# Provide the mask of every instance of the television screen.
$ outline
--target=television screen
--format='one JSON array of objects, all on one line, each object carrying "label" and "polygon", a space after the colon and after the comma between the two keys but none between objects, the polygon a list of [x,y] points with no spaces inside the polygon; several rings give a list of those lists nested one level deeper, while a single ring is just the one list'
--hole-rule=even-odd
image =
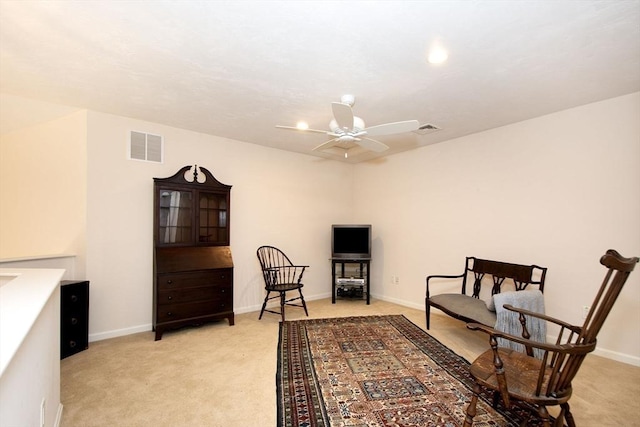
[{"label": "television screen", "polygon": [[332,225],[332,258],[351,258],[355,259],[371,257],[371,225]]}]

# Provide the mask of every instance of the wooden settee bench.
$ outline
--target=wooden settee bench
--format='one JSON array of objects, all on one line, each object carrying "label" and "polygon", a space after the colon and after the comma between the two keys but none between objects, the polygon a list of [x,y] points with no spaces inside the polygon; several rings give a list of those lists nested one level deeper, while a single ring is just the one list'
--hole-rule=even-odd
[{"label": "wooden settee bench", "polygon": [[[536,265],[522,265],[482,259],[471,257],[466,257],[466,264],[463,273],[458,275],[431,275],[426,278],[426,296],[425,300],[426,312],[426,327],[430,329],[430,315],[431,307],[435,307],[454,318],[469,322],[480,323],[491,327],[495,327],[496,319],[495,309],[490,311],[489,302],[480,298],[484,276],[491,276],[492,281],[485,280],[484,282],[491,287],[491,296],[502,291],[502,285],[506,278],[513,282],[514,289],[508,289],[519,291],[527,289],[537,289],[543,292],[546,273],[547,269]],[[461,293],[444,293],[432,295],[433,282],[439,279],[461,279]],[[467,278],[474,278],[470,296],[467,293]]]}]

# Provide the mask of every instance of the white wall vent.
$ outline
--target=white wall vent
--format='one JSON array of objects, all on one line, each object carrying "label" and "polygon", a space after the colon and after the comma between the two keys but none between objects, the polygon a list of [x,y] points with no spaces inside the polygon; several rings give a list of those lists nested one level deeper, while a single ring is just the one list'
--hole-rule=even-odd
[{"label": "white wall vent", "polygon": [[133,131],[130,132],[129,157],[130,159],[141,160],[145,161],[163,163],[163,140],[162,136],[156,135]]},{"label": "white wall vent", "polygon": [[419,135],[425,135],[430,133],[435,132],[441,129],[437,126],[433,124],[429,123],[422,125],[416,130],[414,131],[413,132]]}]

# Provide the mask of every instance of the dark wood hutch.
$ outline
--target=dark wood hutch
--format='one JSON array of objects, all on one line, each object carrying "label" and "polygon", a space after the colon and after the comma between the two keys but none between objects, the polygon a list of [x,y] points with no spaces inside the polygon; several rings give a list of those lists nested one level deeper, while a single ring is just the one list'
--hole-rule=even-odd
[{"label": "dark wood hutch", "polygon": [[154,178],[154,245],[153,328],[155,332],[155,340],[160,340],[165,331],[227,318],[230,325],[234,325],[233,298],[233,263],[230,245],[230,194],[231,186],[220,183],[207,169],[195,165],[182,167],[175,175],[167,178]]}]

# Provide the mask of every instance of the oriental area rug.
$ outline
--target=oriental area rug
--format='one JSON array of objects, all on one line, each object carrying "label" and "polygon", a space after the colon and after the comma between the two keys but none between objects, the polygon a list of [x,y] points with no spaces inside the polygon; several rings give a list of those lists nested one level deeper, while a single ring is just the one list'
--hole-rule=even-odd
[{"label": "oriental area rug", "polygon": [[[469,363],[401,315],[392,315],[287,321],[280,323],[277,376],[278,427],[391,427],[457,427],[463,425],[466,407],[472,395],[473,381],[468,372]],[[517,426],[529,417],[525,409],[504,410],[491,408],[489,395],[484,395],[478,402],[478,412],[474,420],[474,427],[503,426]],[[526,425],[536,425],[532,418]]]}]

